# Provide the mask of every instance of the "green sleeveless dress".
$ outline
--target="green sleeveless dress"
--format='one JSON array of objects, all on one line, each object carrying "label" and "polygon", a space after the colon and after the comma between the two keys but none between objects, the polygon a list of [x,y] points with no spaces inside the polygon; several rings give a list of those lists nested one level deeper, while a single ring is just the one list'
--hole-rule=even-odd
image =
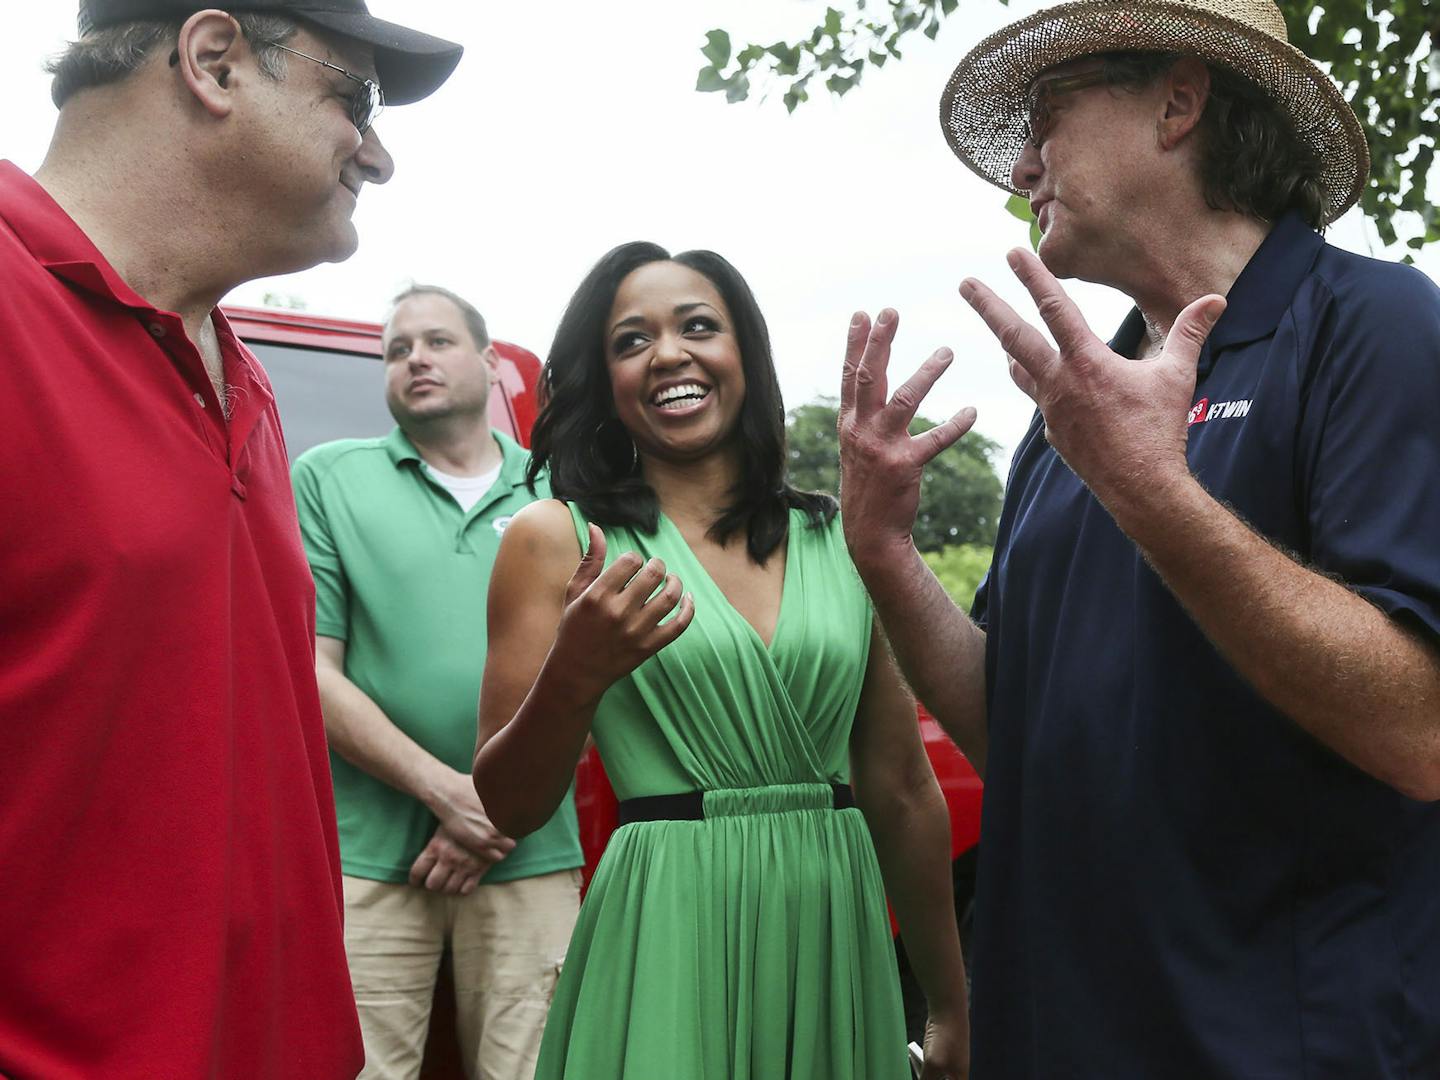
[{"label": "green sleeveless dress", "polygon": [[[770,648],[727,601],[672,522],[662,517],[655,536],[621,528],[606,529],[607,564],[627,550],[661,558],[694,596],[696,615],[682,636],[606,692],[594,717],[594,738],[619,799],[703,790],[705,821],[635,821],[614,832],[584,901],[545,1029],[536,1080],[902,1080],[909,1076],[900,996],[881,878],[867,826],[859,809],[834,810],[829,783],[848,781],[848,742],[866,665],[872,617],[869,601],[848,557],[838,521],[817,530],[796,510],[791,519],[780,615]],[[572,505],[582,546],[586,544],[586,524]]]}]

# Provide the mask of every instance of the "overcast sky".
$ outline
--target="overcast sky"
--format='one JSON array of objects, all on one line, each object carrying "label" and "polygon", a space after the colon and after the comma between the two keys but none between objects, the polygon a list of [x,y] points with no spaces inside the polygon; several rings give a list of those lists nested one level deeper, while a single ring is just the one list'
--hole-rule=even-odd
[{"label": "overcast sky", "polygon": [[[243,286],[230,300],[257,305],[268,291],[300,297],[317,314],[379,320],[389,297],[411,279],[446,285],[474,300],[499,336],[545,354],[562,307],[589,266],[615,243],[646,238],[672,249],[711,247],[730,259],[750,281],[770,324],[787,405],[837,392],[845,331],[851,311],[891,305],[902,313],[896,364],[907,372],[940,344],[952,346],[958,359],[921,410],[938,421],[968,403],[979,409],[978,429],[1012,450],[1028,422],[1032,405],[1009,381],[992,338],[957,295],[958,283],[969,274],[985,279],[1021,310],[1032,310],[1004,263],[1006,249],[1026,241],[1025,227],[1003,210],[1004,193],[976,178],[952,156],[939,130],[938,101],[944,82],[964,51],[991,30],[1040,6],[1032,1],[966,0],[932,43],[917,33],[903,44],[904,62],[868,72],[862,85],[839,101],[820,94],[789,116],[777,98],[727,105],[721,95],[693,91],[706,30],[724,26],[740,45],[800,37],[823,16],[825,5],[807,0],[728,0],[722,4],[665,0],[557,0],[544,5],[446,0],[369,0],[372,12],[464,43],[467,53],[448,84],[424,103],[388,110],[376,127],[398,165],[391,184],[366,190],[357,212],[361,250],[347,262]],[[73,0],[48,0],[44,4],[9,5],[0,39],[0,154],[32,172],[43,157],[55,116],[40,62],[75,32]],[[1108,337],[1129,305],[1109,290],[1077,284],[1072,290],[1097,333]],[[1381,255],[1370,225],[1354,211],[1329,231],[1333,243]],[[1425,253],[1420,266],[1440,278],[1440,252]]]}]

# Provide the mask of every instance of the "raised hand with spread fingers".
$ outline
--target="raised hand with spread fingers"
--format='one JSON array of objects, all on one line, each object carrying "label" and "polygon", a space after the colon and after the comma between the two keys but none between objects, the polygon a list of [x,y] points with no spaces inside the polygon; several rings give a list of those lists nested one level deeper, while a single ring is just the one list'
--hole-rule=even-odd
[{"label": "raised hand with spread fingers", "polygon": [[986,323],[1006,353],[1013,381],[1035,402],[1044,419],[1046,440],[1108,507],[1141,487],[1153,487],[1158,478],[1189,475],[1185,454],[1188,412],[1195,387],[1198,361],[1205,339],[1226,307],[1223,297],[1208,294],[1192,302],[1179,313],[1159,353],[1139,360],[1120,356],[1093,333],[1074,303],[1039,258],[1027,250],[1011,250],[1007,262],[1035,301],[1038,313],[1055,340],[1054,346],[985,284],[969,278],[960,286],[961,295]]},{"label": "raised hand with spread fingers", "polygon": [[977,770],[983,772],[985,757],[983,634],[956,605],[915,549],[912,536],[924,466],[970,431],[978,413],[966,405],[944,423],[912,437],[908,428],[923,400],[955,358],[950,348],[939,348],[888,397],[889,356],[899,323],[898,313],[886,307],[872,326],[868,314],[857,311],[850,324],[844,360],[838,430],[840,448],[842,520],[850,554],[868,589],[900,667],[919,698],[963,750]]}]

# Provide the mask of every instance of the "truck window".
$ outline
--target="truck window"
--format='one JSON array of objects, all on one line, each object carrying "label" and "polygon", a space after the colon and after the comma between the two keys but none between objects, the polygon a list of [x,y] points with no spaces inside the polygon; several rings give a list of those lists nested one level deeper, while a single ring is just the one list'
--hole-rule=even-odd
[{"label": "truck window", "polygon": [[291,461],[314,445],[339,438],[384,436],[395,425],[385,405],[381,362],[373,357],[252,341],[246,342],[260,359],[273,386]]}]

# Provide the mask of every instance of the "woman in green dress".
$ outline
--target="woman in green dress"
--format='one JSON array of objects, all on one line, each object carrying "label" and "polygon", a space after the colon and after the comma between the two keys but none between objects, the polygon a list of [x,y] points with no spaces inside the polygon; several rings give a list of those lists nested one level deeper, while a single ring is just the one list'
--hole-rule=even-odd
[{"label": "woman in green dress", "polygon": [[555,498],[528,506],[507,526],[492,581],[475,784],[496,827],[517,838],[544,823],[567,792],[578,759],[592,735],[621,802],[621,819],[587,893],[552,1005],[536,1074],[539,1080],[904,1080],[909,1074],[896,966],[885,905],[887,889],[930,1007],[925,1078],[964,1077],[969,1063],[965,984],[951,893],[946,809],[919,736],[913,702],[899,680],[843,541],[832,498],[793,490],[784,479],[784,414],[764,320],[745,281],[721,256],[632,243],[609,252],[584,280],[563,317],[542,377],[548,400],[534,428],[532,474],[547,468]]}]

